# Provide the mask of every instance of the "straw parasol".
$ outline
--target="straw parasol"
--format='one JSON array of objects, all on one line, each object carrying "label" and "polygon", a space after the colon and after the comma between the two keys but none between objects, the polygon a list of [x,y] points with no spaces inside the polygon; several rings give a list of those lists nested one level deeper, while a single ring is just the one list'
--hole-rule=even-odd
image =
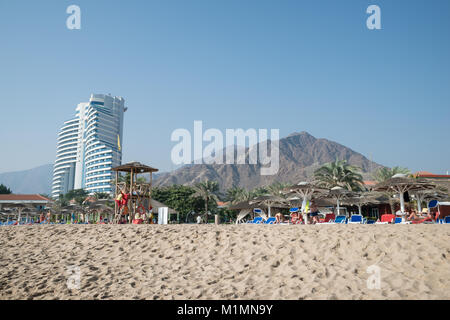
[{"label": "straw parasol", "polygon": [[[29,210],[34,209],[34,205],[33,204],[13,203],[9,203],[7,204],[3,204],[2,207],[4,209],[14,209],[10,211],[12,216],[17,216],[17,221],[21,222],[21,217],[23,212],[29,212]],[[28,223],[28,214],[26,220]]]},{"label": "straw parasol", "polygon": [[362,206],[370,204],[378,204],[383,202],[383,197],[385,198],[383,194],[382,193],[371,191],[373,192],[359,192],[349,196],[349,197],[344,199],[343,203],[347,205],[355,205],[358,207],[358,211],[361,216],[362,212]]},{"label": "straw parasol", "polygon": [[260,196],[256,198],[249,201],[249,204],[252,205],[263,206],[267,207],[268,211],[268,216],[271,217],[271,209],[272,207],[283,208],[289,208],[289,205],[288,200],[279,196],[267,195],[263,196]]},{"label": "straw parasol", "polygon": [[407,192],[415,192],[434,189],[435,185],[429,182],[422,179],[416,179],[410,178],[405,174],[396,174],[391,178],[374,186],[372,190],[377,191],[383,191],[388,192],[395,193],[399,195],[400,205],[400,210],[402,214],[402,219],[405,220],[405,207],[404,194]]},{"label": "straw parasol", "polygon": [[[253,209],[257,207],[259,207],[255,204],[250,204],[249,201],[241,201],[241,202],[234,204],[229,205],[228,208],[228,209],[233,210],[240,210],[249,209]],[[265,207],[264,205],[263,207]]]},{"label": "straw parasol", "polygon": [[417,203],[418,211],[421,212],[422,210],[422,203],[423,201],[436,200],[443,201],[441,200],[446,200],[449,196],[444,192],[438,189],[429,189],[427,190],[418,190],[414,192],[413,191],[412,197],[416,199]]},{"label": "straw parasol", "polygon": [[[252,212],[253,209],[258,207],[258,205],[256,204],[250,204],[249,201],[242,201],[237,203],[228,205],[228,209],[233,210],[238,210],[240,211],[236,219],[236,224],[240,223],[242,219]],[[260,207],[262,208],[266,208],[265,206],[261,205]]]},{"label": "straw parasol", "polygon": [[354,191],[350,191],[339,186],[337,186],[330,189],[328,193],[323,195],[323,197],[330,197],[336,200],[337,209],[336,211],[336,215],[340,215],[340,209],[341,201],[347,198],[356,197],[357,195]]},{"label": "straw parasol", "polygon": [[[301,209],[302,213],[305,213],[306,206],[308,200],[312,199],[313,196],[320,195],[326,192],[327,189],[320,187],[315,184],[310,182],[303,181],[295,185],[286,188],[281,192],[288,195],[288,199],[292,201],[292,200],[296,200],[297,197],[302,200],[302,204]],[[307,219],[305,219],[305,223],[307,223]]]}]

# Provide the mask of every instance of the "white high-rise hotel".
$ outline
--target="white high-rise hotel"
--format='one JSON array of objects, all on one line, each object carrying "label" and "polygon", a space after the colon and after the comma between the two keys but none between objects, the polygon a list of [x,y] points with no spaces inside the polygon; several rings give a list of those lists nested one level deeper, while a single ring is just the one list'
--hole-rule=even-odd
[{"label": "white high-rise hotel", "polygon": [[100,94],[92,94],[88,103],[81,103],[77,105],[75,118],[65,121],[58,135],[57,151],[53,177],[52,196],[56,197],[71,190],[83,188],[90,193],[101,192],[112,193],[111,183],[113,176],[111,169],[121,164],[122,158],[122,151],[123,117],[126,110],[123,98]]}]

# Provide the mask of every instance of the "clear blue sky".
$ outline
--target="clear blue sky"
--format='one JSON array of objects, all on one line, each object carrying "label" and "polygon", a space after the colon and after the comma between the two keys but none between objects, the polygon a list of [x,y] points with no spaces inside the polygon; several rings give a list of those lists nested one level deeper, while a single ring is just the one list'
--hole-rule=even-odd
[{"label": "clear blue sky", "polygon": [[[193,129],[193,120],[203,120],[205,128],[279,128],[282,137],[296,131],[307,131],[315,136],[339,142],[387,166],[401,165],[411,169],[444,173],[450,169],[450,0],[418,1],[347,0],[343,1],[254,0],[62,1],[0,1],[0,135],[2,139],[0,155],[0,172],[26,169],[55,161],[57,131],[63,122],[72,117],[77,104],[88,100],[90,93],[109,93],[124,97],[129,108],[125,116],[123,149],[124,161],[137,160],[170,171],[171,132],[177,128]],[[380,5],[382,14],[382,30],[371,31],[366,28],[366,8],[371,4]],[[66,9],[71,3],[81,6],[82,30],[68,30]]]}]

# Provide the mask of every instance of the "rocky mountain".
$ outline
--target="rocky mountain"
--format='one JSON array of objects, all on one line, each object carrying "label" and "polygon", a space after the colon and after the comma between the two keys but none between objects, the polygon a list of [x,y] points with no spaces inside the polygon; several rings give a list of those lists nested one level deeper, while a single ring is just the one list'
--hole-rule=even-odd
[{"label": "rocky mountain", "polygon": [[[161,186],[175,184],[182,184],[191,185],[204,180],[214,180],[219,182],[222,191],[233,186],[238,186],[250,189],[260,186],[268,185],[276,182],[297,183],[312,176],[314,170],[325,163],[333,161],[337,158],[346,160],[351,164],[362,168],[363,175],[366,179],[370,179],[370,172],[382,166],[371,161],[362,155],[338,143],[325,139],[316,138],[306,132],[292,134],[279,140],[279,170],[277,174],[265,176],[260,174],[261,165],[241,164],[214,164],[210,165],[204,164],[194,164],[186,165],[174,171],[154,174],[154,185]],[[53,168],[52,163],[28,170],[0,174],[0,184],[4,184],[14,192],[24,194],[37,193],[50,194]],[[260,148],[259,145],[244,150],[247,164],[248,162],[248,155],[252,148]]]},{"label": "rocky mountain", "polygon": [[334,161],[336,158],[341,159],[345,159],[349,164],[360,167],[365,178],[370,178],[370,173],[382,166],[371,161],[361,154],[350,149],[338,143],[325,139],[318,139],[306,132],[301,132],[292,134],[279,140],[279,170],[277,174],[265,176],[260,174],[261,164],[248,164],[248,155],[252,147],[246,149],[247,164],[194,164],[186,165],[174,171],[167,173],[161,173],[154,185],[161,186],[175,184],[182,184],[191,185],[204,180],[214,180],[219,182],[221,190],[225,190],[233,186],[237,186],[252,189],[259,186],[268,185],[275,182],[297,183],[312,176],[315,169],[328,162]]},{"label": "rocky mountain", "polygon": [[0,173],[0,184],[4,184],[11,189],[13,193],[20,194],[51,194],[51,188],[53,169],[53,164],[47,164],[32,169],[21,171],[2,173]]}]

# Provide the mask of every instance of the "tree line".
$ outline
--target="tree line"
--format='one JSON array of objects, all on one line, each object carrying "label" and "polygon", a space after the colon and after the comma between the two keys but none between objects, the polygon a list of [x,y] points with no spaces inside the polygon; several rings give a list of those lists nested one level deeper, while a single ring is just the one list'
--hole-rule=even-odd
[{"label": "tree line", "polygon": [[[152,188],[152,198],[163,203],[178,212],[180,216],[180,219],[183,223],[193,213],[202,213],[204,221],[208,221],[212,216],[207,214],[219,214],[222,220],[228,221],[235,218],[236,212],[223,208],[218,208],[217,201],[223,201],[233,204],[244,201],[249,201],[259,196],[266,195],[280,196],[280,191],[293,184],[299,182],[288,183],[276,182],[270,185],[262,187],[258,187],[251,190],[235,186],[228,189],[222,194],[219,190],[219,185],[217,181],[203,181],[192,186],[176,185]],[[333,162],[327,163],[315,170],[313,176],[315,181],[320,187],[331,188],[338,186],[351,191],[363,191],[365,190],[361,168],[349,165],[346,160],[339,160],[337,159]],[[73,199],[78,204],[82,204],[85,199],[89,195],[87,191],[82,189],[70,190],[66,195],[60,195],[57,201],[59,205],[63,206],[68,205]],[[373,179],[377,182],[383,182],[398,173],[411,174],[407,168],[397,167],[390,168],[382,167],[373,173]],[[108,193],[97,193],[92,196],[98,199],[107,199],[111,197]],[[9,194],[13,192],[1,183],[0,188],[0,194]],[[130,175],[119,176],[120,182],[130,183]],[[138,178],[136,182],[143,183],[147,181],[143,178]]]}]

